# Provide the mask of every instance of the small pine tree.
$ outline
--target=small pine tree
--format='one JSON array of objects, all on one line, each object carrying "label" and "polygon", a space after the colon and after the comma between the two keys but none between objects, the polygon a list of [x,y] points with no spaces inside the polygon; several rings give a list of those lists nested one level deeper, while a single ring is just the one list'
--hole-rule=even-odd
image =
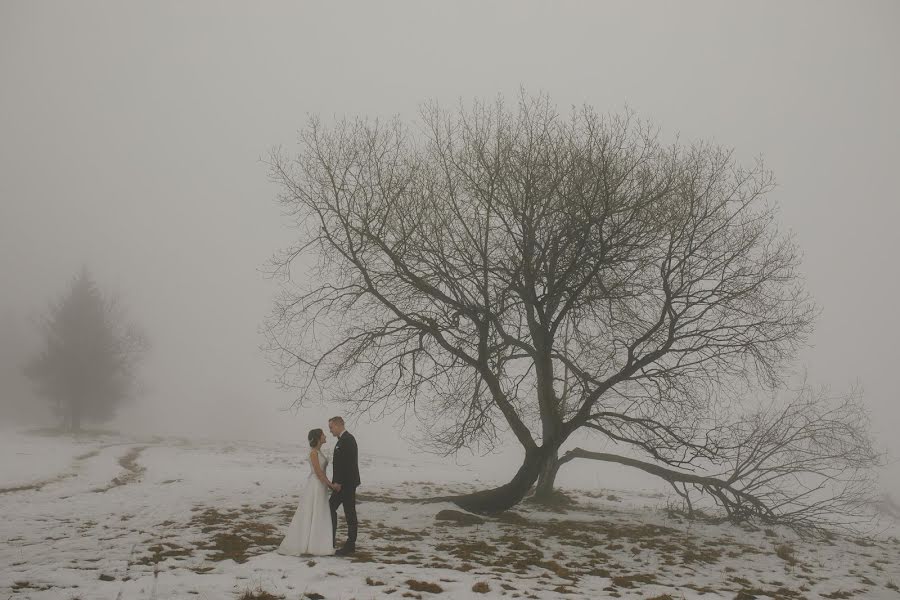
[{"label": "small pine tree", "polygon": [[146,348],[145,338],[135,327],[126,325],[117,304],[103,296],[85,267],[73,280],[68,291],[57,304],[52,305],[43,325],[43,349],[25,366],[25,373],[36,385],[38,393],[53,403],[53,410],[62,418],[64,430],[79,431],[83,421],[102,422],[110,420],[114,416],[116,408],[134,393],[136,367]]}]

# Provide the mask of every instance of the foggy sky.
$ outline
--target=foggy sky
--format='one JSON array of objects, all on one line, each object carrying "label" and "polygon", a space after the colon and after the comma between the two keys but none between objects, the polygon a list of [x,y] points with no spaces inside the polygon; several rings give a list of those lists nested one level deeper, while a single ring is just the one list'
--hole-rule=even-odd
[{"label": "foggy sky", "polygon": [[[117,290],[154,342],[146,370],[151,387],[143,403],[122,414],[129,426],[175,433],[298,440],[338,409],[328,406],[292,415],[278,411],[292,400],[265,380],[273,374],[258,351],[258,328],[269,310],[275,285],[260,274],[267,257],[292,239],[259,159],[279,143],[291,152],[308,114],[415,117],[417,104],[432,98],[451,105],[457,101],[546,91],[560,107],[589,102],[601,112],[621,111],[626,105],[686,140],[702,138],[734,147],[741,162],[762,156],[780,184],[770,198],[781,205],[781,227],[793,233],[805,256],[803,267],[809,291],[823,310],[811,343],[796,365],[813,381],[843,390],[860,380],[878,433],[887,444],[900,424],[895,378],[900,360],[898,194],[894,176],[900,163],[900,37],[900,5],[895,0],[856,2],[388,2],[382,3],[40,2],[6,0],[0,6],[0,313],[26,319],[59,294],[82,264],[88,264],[103,287]],[[360,424],[354,429],[361,445],[387,454],[409,452],[387,424]]]}]

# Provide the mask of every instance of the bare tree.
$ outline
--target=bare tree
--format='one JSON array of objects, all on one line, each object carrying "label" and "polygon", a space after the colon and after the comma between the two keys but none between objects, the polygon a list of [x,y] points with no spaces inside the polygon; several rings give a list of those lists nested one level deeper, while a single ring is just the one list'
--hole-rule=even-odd
[{"label": "bare tree", "polygon": [[655,462],[670,466],[713,454],[706,419],[723,414],[722,391],[741,382],[771,387],[781,382],[784,366],[808,336],[816,311],[798,276],[799,255],[793,240],[777,231],[775,208],[764,201],[774,182],[761,163],[740,168],[729,150],[703,143],[664,145],[653,127],[629,115],[602,117],[586,106],[563,118],[547,97],[523,97],[513,111],[501,101],[448,111],[434,104],[423,107],[417,129],[410,130],[399,121],[345,121],[328,128],[314,117],[301,135],[301,151],[293,161],[276,150],[271,157],[271,178],[280,185],[280,202],[299,230],[299,241],[274,257],[273,272],[291,280],[293,267],[309,269],[299,281],[286,282],[267,326],[270,354],[283,384],[297,389],[299,402],[322,395],[377,414],[414,409],[426,425],[435,450],[451,453],[463,448],[492,447],[500,434],[511,431],[524,450],[523,464],[507,485],[457,498],[459,506],[477,512],[502,511],[522,500],[543,471],[553,471],[560,447],[578,430],[593,430],[618,443],[644,449]]}]

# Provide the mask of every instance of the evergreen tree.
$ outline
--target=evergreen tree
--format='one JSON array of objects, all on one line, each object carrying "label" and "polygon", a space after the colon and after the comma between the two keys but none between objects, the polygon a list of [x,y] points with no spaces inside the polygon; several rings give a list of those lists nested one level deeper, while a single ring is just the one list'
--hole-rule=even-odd
[{"label": "evergreen tree", "polygon": [[69,431],[79,431],[83,421],[102,422],[110,420],[121,403],[133,395],[137,365],[146,348],[144,336],[135,328],[125,323],[120,309],[112,299],[105,298],[85,267],[71,284],[68,291],[59,302],[52,306],[43,324],[43,349],[25,366],[25,374],[36,384],[38,393],[53,403],[53,409],[63,420],[63,427]]}]

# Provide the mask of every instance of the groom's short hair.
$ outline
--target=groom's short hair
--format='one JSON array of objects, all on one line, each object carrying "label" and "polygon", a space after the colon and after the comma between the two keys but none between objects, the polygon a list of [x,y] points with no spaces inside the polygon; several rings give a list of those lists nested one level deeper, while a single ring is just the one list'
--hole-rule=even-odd
[{"label": "groom's short hair", "polygon": [[329,423],[333,422],[343,426],[344,425],[344,421],[342,417],[340,416],[336,416],[329,419]]}]

